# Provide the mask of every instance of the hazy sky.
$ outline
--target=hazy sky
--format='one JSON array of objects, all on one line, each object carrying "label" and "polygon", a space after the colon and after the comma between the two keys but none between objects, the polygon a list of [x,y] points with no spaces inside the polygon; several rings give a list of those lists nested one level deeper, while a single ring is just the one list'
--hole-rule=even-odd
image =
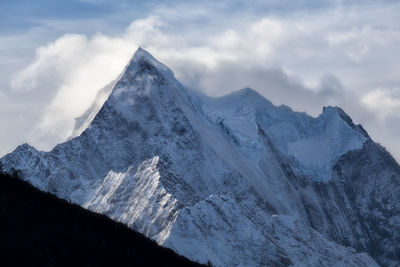
[{"label": "hazy sky", "polygon": [[252,87],[276,104],[286,104],[298,111],[304,111],[316,117],[325,105],[341,106],[357,123],[361,123],[375,140],[384,146],[400,160],[400,143],[398,139],[400,128],[400,1],[297,1],[293,0],[239,1],[148,1],[84,0],[78,1],[32,0],[1,0],[0,6],[0,131],[0,156],[11,151],[19,144],[27,142],[42,150],[49,150],[56,144],[65,140],[71,132],[75,118],[82,114],[88,107],[99,89],[118,76],[138,46],[142,46],[174,71],[177,78],[188,87],[200,90],[210,95],[222,95],[244,87]]}]

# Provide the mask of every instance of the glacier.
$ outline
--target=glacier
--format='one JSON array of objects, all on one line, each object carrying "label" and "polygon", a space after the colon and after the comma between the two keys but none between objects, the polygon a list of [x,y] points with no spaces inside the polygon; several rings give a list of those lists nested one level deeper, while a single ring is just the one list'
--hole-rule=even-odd
[{"label": "glacier", "polygon": [[200,263],[209,262],[215,266],[379,266],[399,266],[400,260],[400,167],[387,151],[372,140],[361,125],[356,125],[344,111],[337,107],[325,107],[317,118],[291,110],[288,106],[276,106],[252,89],[246,88],[220,98],[212,98],[184,87],[176,80],[172,71],[140,47],[117,79],[101,89],[91,107],[78,119],[71,137],[48,152],[39,151],[25,143],[0,159],[3,172],[18,171],[20,177],[42,190],[51,192],[62,198],[121,222],[153,239],[159,244]]}]

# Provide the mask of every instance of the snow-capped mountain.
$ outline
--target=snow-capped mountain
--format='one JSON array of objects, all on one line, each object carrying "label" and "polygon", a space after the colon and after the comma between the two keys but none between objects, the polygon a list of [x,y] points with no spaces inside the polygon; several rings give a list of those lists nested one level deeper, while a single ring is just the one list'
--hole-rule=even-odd
[{"label": "snow-capped mountain", "polygon": [[77,122],[73,135],[67,142],[57,145],[51,152],[41,152],[26,144],[0,159],[5,171],[19,170],[22,178],[43,190],[124,223],[158,242],[193,260],[203,263],[211,262],[215,266],[377,266],[377,262],[385,266],[398,266],[400,260],[400,167],[385,149],[374,143],[362,127],[353,123],[349,116],[338,107],[326,107],[317,119],[283,106],[275,106],[252,89],[247,88],[220,98],[211,98],[185,88],[175,79],[172,71],[152,57],[149,53],[139,48],[121,75],[113,82],[101,90],[92,106]]}]

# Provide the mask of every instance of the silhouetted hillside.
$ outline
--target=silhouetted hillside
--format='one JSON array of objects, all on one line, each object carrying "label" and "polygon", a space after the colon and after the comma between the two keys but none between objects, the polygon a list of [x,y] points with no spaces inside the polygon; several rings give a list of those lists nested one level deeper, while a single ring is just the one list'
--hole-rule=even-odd
[{"label": "silhouetted hillside", "polygon": [[7,266],[202,266],[177,255],[172,250],[160,247],[154,242],[140,234],[131,230],[123,224],[117,223],[104,216],[86,210],[76,205],[70,204],[50,194],[39,191],[28,183],[0,173],[0,266]]}]

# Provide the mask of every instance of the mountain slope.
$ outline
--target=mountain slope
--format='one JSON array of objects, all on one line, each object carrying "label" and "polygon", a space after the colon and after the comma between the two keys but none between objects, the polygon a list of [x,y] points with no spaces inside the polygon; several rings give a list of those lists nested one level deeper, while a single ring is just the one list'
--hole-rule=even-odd
[{"label": "mountain slope", "polygon": [[15,177],[0,174],[0,251],[1,261],[8,266],[109,266],[113,265],[122,266],[202,266],[190,261],[170,250],[160,247],[156,243],[133,231],[121,224],[113,221],[104,216],[96,214],[61,200],[50,194],[42,192]]},{"label": "mountain slope", "polygon": [[[367,251],[385,265],[399,261],[396,239],[378,239],[370,235],[375,219],[381,224],[388,217],[371,214],[374,219],[361,215],[360,206],[353,204],[351,192],[340,182],[352,179],[350,171],[338,176],[337,165],[350,154],[372,143],[367,133],[338,108],[327,107],[317,119],[302,113],[297,113],[284,106],[277,107],[249,88],[221,98],[213,99],[186,89],[175,79],[172,72],[143,49],[139,49],[115,83],[106,101],[102,104],[101,97],[78,122],[77,129],[84,125],[90,125],[82,134],[56,147],[50,152],[41,152],[26,144],[1,159],[6,172],[14,168],[21,171],[21,176],[42,190],[53,192],[58,196],[121,222],[185,256],[202,263],[210,261],[217,266],[287,266],[291,265],[348,266],[372,266],[376,264],[367,254],[354,251]],[[391,175],[376,173],[387,185],[397,190],[399,173],[396,168],[390,168]],[[394,223],[387,228],[399,234],[397,219],[399,214],[395,196],[387,200],[393,208],[391,217]],[[378,196],[364,195],[366,202],[379,202]],[[373,254],[373,247],[384,247],[387,253]],[[359,178],[369,186],[373,181],[364,176]],[[360,184],[348,183],[354,191],[359,191]],[[373,163],[379,160],[367,151]]]},{"label": "mountain slope", "polygon": [[[400,168],[398,164],[385,149],[374,143],[361,125],[355,125],[344,111],[336,107],[324,107],[323,112],[315,119],[303,113],[297,113],[285,106],[276,107],[252,89],[246,88],[225,97],[213,99],[203,96],[203,101],[199,101],[200,109],[209,120],[220,126],[244,157],[252,159],[255,168],[259,168],[268,176],[271,172],[271,162],[278,159],[284,173],[275,184],[281,184],[286,180],[290,189],[284,201],[295,200],[295,204],[302,203],[303,214],[298,214],[314,229],[340,244],[354,247],[361,251],[366,251],[375,257],[382,265],[400,265],[400,220],[400,209],[398,205],[400,198]],[[281,193],[288,189],[280,187],[274,190]],[[263,144],[264,139],[272,149],[267,149]],[[260,131],[266,138],[257,138]],[[275,173],[270,176],[279,176]],[[269,177],[269,183],[273,182]]]}]

